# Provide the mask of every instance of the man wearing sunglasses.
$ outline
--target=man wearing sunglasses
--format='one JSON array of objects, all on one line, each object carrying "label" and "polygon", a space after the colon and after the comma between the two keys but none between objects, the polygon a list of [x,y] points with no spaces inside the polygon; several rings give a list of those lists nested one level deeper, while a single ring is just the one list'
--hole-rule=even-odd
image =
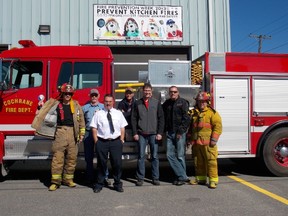
[{"label": "man wearing sunglasses", "polygon": [[[86,165],[86,179],[89,186],[93,186],[94,181],[95,183],[94,172],[93,160],[94,158],[95,144],[93,138],[92,131],[90,127],[90,124],[93,117],[96,112],[104,109],[104,104],[100,103],[99,101],[100,95],[98,90],[96,89],[91,89],[89,95],[90,99],[88,103],[83,106],[82,109],[84,114],[86,127],[85,129],[84,144],[84,150]],[[105,181],[105,186],[111,185],[111,183],[108,178],[109,172],[108,174],[108,169],[107,169]]]},{"label": "man wearing sunglasses", "polygon": [[178,88],[175,86],[171,86],[169,89],[169,94],[170,98],[165,101],[162,106],[164,111],[165,119],[165,128],[167,140],[167,153],[166,151],[168,161],[174,172],[176,176],[175,180],[173,182],[174,185],[180,186],[184,184],[189,181],[189,180],[186,174],[185,149],[186,151],[186,133],[189,127],[190,123],[190,118],[188,114],[189,106],[189,102],[185,99],[180,97]]}]

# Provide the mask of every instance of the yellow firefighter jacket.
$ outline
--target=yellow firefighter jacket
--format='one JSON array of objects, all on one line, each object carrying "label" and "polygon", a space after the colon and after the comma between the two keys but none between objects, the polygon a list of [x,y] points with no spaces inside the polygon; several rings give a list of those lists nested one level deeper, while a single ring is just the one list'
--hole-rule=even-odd
[{"label": "yellow firefighter jacket", "polygon": [[220,116],[219,113],[210,107],[206,107],[203,111],[201,111],[197,108],[195,109],[189,110],[188,114],[189,114],[191,118],[191,122],[189,131],[190,135],[190,141],[192,144],[209,145],[212,141],[215,145],[216,144],[222,132],[222,121]]}]

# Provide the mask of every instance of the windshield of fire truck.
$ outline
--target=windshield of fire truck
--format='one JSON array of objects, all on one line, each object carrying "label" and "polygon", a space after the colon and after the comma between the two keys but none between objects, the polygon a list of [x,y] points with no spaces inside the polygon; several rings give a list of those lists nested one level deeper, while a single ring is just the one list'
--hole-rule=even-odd
[{"label": "windshield of fire truck", "polygon": [[40,86],[42,83],[42,74],[43,66],[42,62],[28,61],[21,61],[17,60],[13,59],[15,60],[4,61],[4,60],[0,61],[1,72],[0,76],[1,90],[7,90],[13,88],[13,89],[28,88]]},{"label": "windshield of fire truck", "polygon": [[4,90],[7,89],[7,85],[9,74],[9,69],[11,62],[12,61],[3,61],[1,58],[0,61],[0,88],[1,88],[0,90]]}]

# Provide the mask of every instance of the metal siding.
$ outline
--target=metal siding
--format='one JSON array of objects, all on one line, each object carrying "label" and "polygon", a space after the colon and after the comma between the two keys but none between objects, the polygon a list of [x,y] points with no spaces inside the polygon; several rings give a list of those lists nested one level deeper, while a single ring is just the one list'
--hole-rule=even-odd
[{"label": "metal siding", "polygon": [[51,38],[51,44],[55,45],[60,44],[61,44],[60,41],[60,22],[59,22],[61,15],[60,1],[58,0],[51,0],[51,8],[53,11],[53,15],[51,17],[51,36],[47,36]]},{"label": "metal siding", "polygon": [[215,26],[214,27],[215,31],[213,32],[215,40],[214,43],[215,44],[214,51],[217,52],[224,52],[228,50],[230,51],[230,50],[229,46],[225,46],[225,44],[228,44],[227,37],[228,37],[227,32],[227,27],[226,22],[227,24],[227,14],[223,11],[227,11],[225,9],[227,8],[225,3],[228,1],[222,0],[214,0],[214,11],[213,9],[214,16],[214,20],[218,20],[218,22],[215,22]]},{"label": "metal siding", "polygon": [[[209,51],[208,11],[207,0],[148,0],[144,2],[141,0],[103,0],[39,0],[0,0],[0,44],[11,44],[19,47],[18,40],[23,39],[32,39],[38,45],[65,45],[86,44],[118,46],[143,46],[141,45],[152,46],[156,45],[163,46],[179,46],[192,47],[193,59],[201,55],[206,51]],[[93,40],[93,4],[127,4],[150,5],[163,5],[180,6],[184,9],[182,11],[183,27],[183,42],[171,41],[117,41]],[[230,51],[230,41],[229,0],[212,0],[212,12],[214,19],[213,27],[214,31],[213,35],[215,47],[215,51],[220,52]],[[51,25],[51,35],[39,35],[37,32],[40,24],[46,24]]]},{"label": "metal siding", "polygon": [[[31,9],[30,13],[32,14],[31,19],[31,20],[25,22],[31,22],[31,30],[32,28],[31,39],[38,45],[43,45],[40,43],[41,37],[39,37],[38,33],[37,33],[41,16],[41,2],[38,0],[32,0],[31,5]],[[25,39],[25,38],[18,37],[18,39]],[[18,44],[14,44],[14,46],[19,46]],[[31,38],[26,38],[26,39],[30,39]]]},{"label": "metal siding", "polygon": [[[40,4],[41,9],[39,10],[41,11],[40,18],[40,23],[38,24],[45,25],[49,25],[51,22],[51,15],[52,17],[51,8],[51,1],[43,0],[41,0],[41,6]],[[51,37],[49,35],[45,35],[45,37],[41,37],[41,44],[51,44]],[[38,30],[39,25],[37,26],[36,27],[36,33]]]},{"label": "metal siding", "polygon": [[[92,17],[91,11],[93,8],[92,9],[90,8],[89,7],[89,2],[87,1],[81,1],[81,4],[79,4],[79,15],[80,13],[79,20],[79,43],[88,44],[89,39],[90,35],[92,36],[93,34],[90,34],[89,29],[89,19],[90,13]],[[89,9],[88,13],[87,11],[87,8],[89,8]],[[91,31],[92,33],[93,31],[93,26]]]}]

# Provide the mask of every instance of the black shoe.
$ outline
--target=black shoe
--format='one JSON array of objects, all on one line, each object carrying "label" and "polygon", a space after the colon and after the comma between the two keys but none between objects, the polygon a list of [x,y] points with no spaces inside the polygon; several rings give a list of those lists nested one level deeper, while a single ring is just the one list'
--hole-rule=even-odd
[{"label": "black shoe", "polygon": [[124,192],[124,191],[123,187],[114,187],[114,189],[118,192]]},{"label": "black shoe", "polygon": [[99,193],[102,189],[103,188],[94,187],[93,192],[95,193]]},{"label": "black shoe", "polygon": [[136,183],[136,186],[142,186],[143,184],[143,180],[138,179]]},{"label": "black shoe", "polygon": [[153,179],[152,182],[153,185],[158,186],[160,185],[160,181],[157,179]]},{"label": "black shoe", "polygon": [[110,180],[107,178],[104,180],[104,184],[106,187],[111,185],[112,184]]},{"label": "black shoe", "polygon": [[174,180],[172,183],[173,185],[177,185],[178,184],[178,180]]},{"label": "black shoe", "polygon": [[185,181],[180,180],[179,179],[175,185],[180,186],[184,185],[185,183]]}]

